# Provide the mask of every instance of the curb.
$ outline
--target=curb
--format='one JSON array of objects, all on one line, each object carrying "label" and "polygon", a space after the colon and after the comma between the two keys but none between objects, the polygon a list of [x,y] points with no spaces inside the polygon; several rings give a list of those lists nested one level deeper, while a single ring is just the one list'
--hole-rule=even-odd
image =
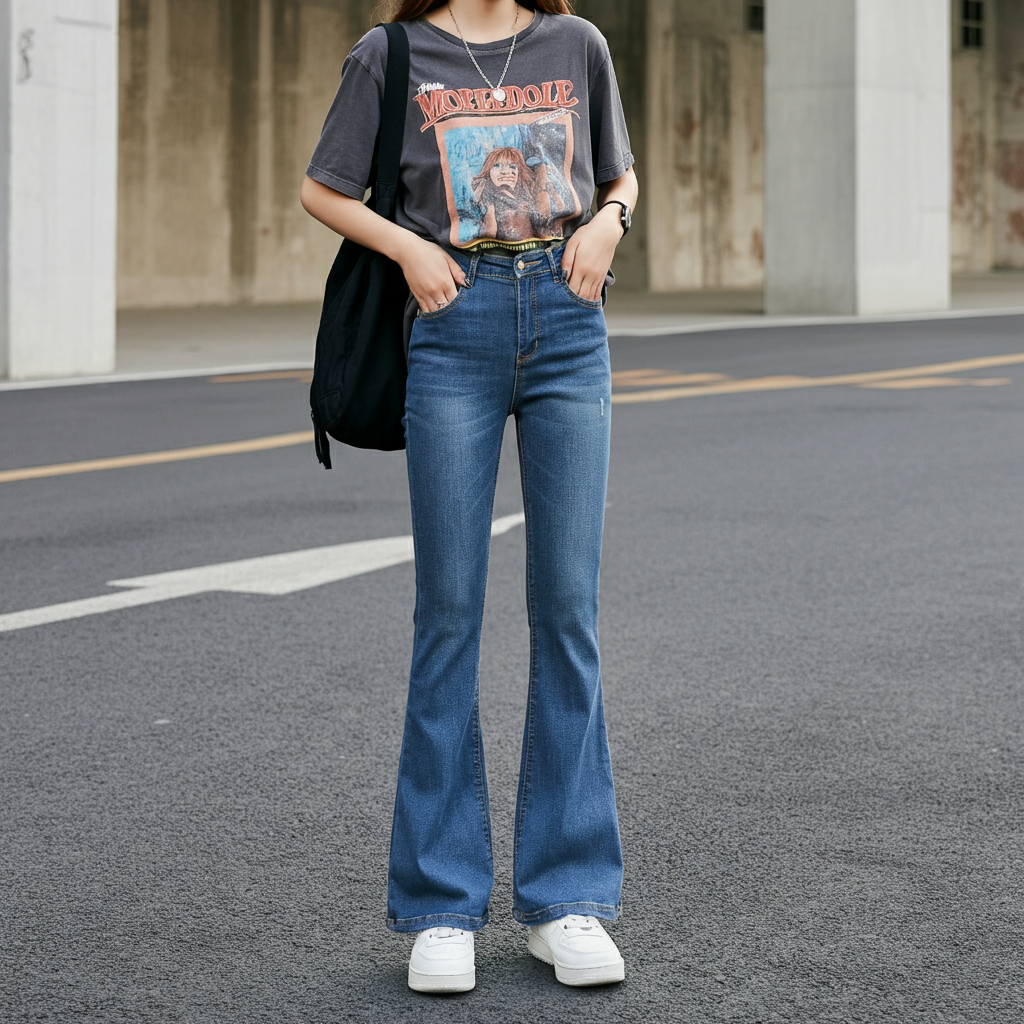
[{"label": "curb", "polygon": [[313,369],[313,362],[297,360],[285,362],[247,364],[166,370],[78,377],[14,381],[0,380],[0,392],[86,385],[150,381],[197,377],[309,369]]}]

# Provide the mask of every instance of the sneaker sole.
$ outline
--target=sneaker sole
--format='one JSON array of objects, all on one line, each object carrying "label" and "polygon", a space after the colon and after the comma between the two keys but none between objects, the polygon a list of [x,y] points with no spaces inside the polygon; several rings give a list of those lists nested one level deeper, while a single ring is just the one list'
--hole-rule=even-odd
[{"label": "sneaker sole", "polygon": [[467,992],[475,989],[475,967],[468,972],[451,975],[445,975],[427,974],[415,971],[410,967],[408,971],[408,986],[411,990],[428,993],[452,993]]},{"label": "sneaker sole", "polygon": [[589,967],[570,967],[559,963],[554,957],[548,945],[543,939],[531,932],[528,939],[528,949],[535,958],[554,967],[556,979],[561,983],[568,986],[592,986],[617,983],[624,981],[624,962],[621,958],[604,965]]}]

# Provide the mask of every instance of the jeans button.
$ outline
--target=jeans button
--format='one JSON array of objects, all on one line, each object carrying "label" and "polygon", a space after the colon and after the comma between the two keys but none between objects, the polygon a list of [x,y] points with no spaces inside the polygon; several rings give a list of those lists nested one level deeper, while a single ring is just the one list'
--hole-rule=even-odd
[{"label": "jeans button", "polygon": [[517,265],[520,270],[521,270],[525,269],[525,265],[524,261],[520,260]]}]

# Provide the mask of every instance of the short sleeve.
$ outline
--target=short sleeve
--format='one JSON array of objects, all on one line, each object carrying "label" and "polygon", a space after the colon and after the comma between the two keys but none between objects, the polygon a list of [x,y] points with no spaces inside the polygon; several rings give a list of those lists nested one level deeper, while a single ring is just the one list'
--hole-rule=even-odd
[{"label": "short sleeve", "polygon": [[602,37],[597,55],[599,68],[589,76],[589,94],[592,150],[593,156],[595,185],[601,185],[619,177],[627,171],[634,163],[614,68],[606,43]]},{"label": "short sleeve", "polygon": [[369,185],[377,133],[379,128],[383,98],[387,40],[383,29],[374,29],[359,41],[344,62],[340,84],[323,126],[319,140],[306,171],[309,177],[345,195],[362,200]]}]

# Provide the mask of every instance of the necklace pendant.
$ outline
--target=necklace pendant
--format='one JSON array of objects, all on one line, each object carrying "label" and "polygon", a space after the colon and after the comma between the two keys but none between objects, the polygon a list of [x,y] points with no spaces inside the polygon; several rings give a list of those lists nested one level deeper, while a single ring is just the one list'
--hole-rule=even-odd
[{"label": "necklace pendant", "polygon": [[500,88],[495,88],[492,93],[493,98],[499,102],[504,102],[506,95],[506,91]]}]

